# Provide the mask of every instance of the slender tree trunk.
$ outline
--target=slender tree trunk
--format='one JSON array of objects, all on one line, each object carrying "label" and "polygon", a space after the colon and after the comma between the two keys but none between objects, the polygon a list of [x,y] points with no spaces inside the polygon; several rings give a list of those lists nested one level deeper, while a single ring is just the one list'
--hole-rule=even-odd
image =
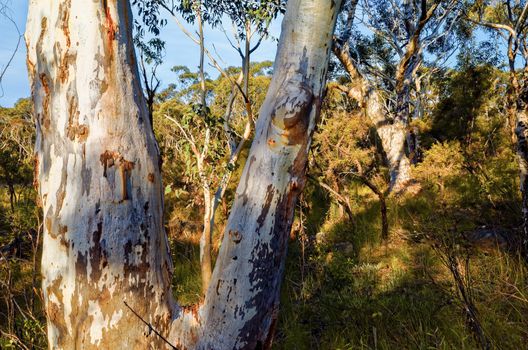
[{"label": "slender tree trunk", "polygon": [[340,217],[344,217],[345,211],[351,223],[354,219],[353,212],[351,207],[348,198],[340,194],[338,190],[336,190],[321,180],[319,180],[309,175],[308,174],[308,178],[321,187],[327,191],[331,196],[335,198],[339,206],[340,213]]},{"label": "slender tree trunk", "polygon": [[[211,223],[214,212],[213,205],[211,199],[211,193],[208,180],[203,169],[203,164],[209,147],[210,133],[209,125],[207,127],[204,147],[199,157],[202,164],[199,169],[200,175],[203,185],[205,210],[203,223],[204,225],[200,241],[200,257],[202,285],[202,291],[205,293],[209,285],[212,272],[212,235],[214,223]],[[205,48],[202,11],[202,1],[196,2],[196,13],[198,28],[200,55],[199,63],[201,118],[207,118],[207,108],[205,72],[204,68],[205,60]]]},{"label": "slender tree trunk", "polygon": [[527,261],[528,259],[528,116],[525,110],[517,110],[516,119],[517,123],[515,131],[517,138],[517,156],[519,164],[520,176],[520,186],[522,202],[522,222],[521,245],[520,250]]},{"label": "slender tree trunk", "polygon": [[386,203],[385,196],[374,183],[371,182],[368,178],[361,174],[354,174],[355,177],[361,181],[378,196],[380,203],[380,213],[382,225],[381,236],[383,240],[387,239],[389,236],[389,226],[387,214],[387,207]]},{"label": "slender tree trunk", "polygon": [[306,162],[313,132],[320,111],[333,30],[341,1],[315,0],[290,0],[283,23],[280,42],[275,62],[273,78],[256,126],[256,134],[236,194],[235,199],[224,235],[219,255],[201,313],[203,317],[202,324],[207,333],[198,341],[201,348],[266,348],[270,346],[278,310],[280,287],[296,200],[304,185]]},{"label": "slender tree trunk", "polygon": [[42,286],[47,319],[49,347],[55,349],[158,349],[164,346],[158,337],[145,338],[145,328],[125,305],[124,301],[161,331],[168,331],[169,320],[173,317],[173,303],[170,290],[172,265],[162,219],[163,202],[158,149],[149,120],[140,85],[131,33],[133,22],[128,0],[87,1],[83,0],[30,0],[26,36],[28,51],[27,61],[37,124],[36,148],[38,189],[44,215],[43,250],[41,269],[43,279]]},{"label": "slender tree trunk", "polygon": [[200,254],[201,268],[202,290],[205,294],[210,282],[212,273],[212,234],[214,226],[214,204],[211,198],[211,193],[208,187],[204,187],[203,189],[204,193],[204,206],[203,229],[200,241]]},{"label": "slender tree trunk", "polygon": [[10,197],[10,208],[12,213],[16,212],[15,211],[15,202],[16,194],[14,185],[12,183],[8,183],[8,189]]},{"label": "slender tree trunk", "polygon": [[[250,48],[250,23],[246,22],[246,27],[245,50],[242,62],[242,70],[236,83],[240,84],[244,78],[244,84],[243,89],[246,100],[246,110],[248,114],[248,118],[242,138],[237,145],[234,140],[228,123],[232,113],[232,106],[239,91],[234,84],[226,112],[226,118],[224,126],[229,141],[230,153],[230,158],[224,174],[213,197],[209,189],[205,200],[206,206],[204,220],[204,229],[200,243],[201,250],[202,282],[202,290],[205,293],[209,285],[212,273],[212,239],[215,225],[216,211],[227,190],[232,174],[242,150],[251,135],[252,117],[250,112],[252,107],[249,98],[249,89],[250,57],[251,53]],[[203,45],[201,49],[203,54]]]}]

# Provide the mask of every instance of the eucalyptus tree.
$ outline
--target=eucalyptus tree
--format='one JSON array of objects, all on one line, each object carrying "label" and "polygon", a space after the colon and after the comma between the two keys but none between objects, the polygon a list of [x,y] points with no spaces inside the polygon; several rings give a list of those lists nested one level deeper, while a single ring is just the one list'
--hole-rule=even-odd
[{"label": "eucalyptus tree", "polygon": [[[253,105],[249,95],[250,70],[251,56],[268,35],[268,28],[271,22],[279,13],[284,11],[285,0],[246,1],[196,0],[183,2],[150,0],[142,1],[135,1],[145,25],[155,34],[159,32],[159,28],[166,24],[159,11],[164,9],[176,22],[182,30],[199,48],[200,52],[198,78],[200,89],[200,100],[196,101],[193,108],[196,112],[196,117],[206,121],[200,138],[204,141],[200,147],[185,125],[170,116],[165,116],[177,125],[178,129],[189,143],[194,154],[202,189],[204,205],[203,227],[200,243],[200,256],[203,291],[207,289],[212,274],[212,240],[215,223],[215,213],[225,193],[233,171],[237,164],[240,154],[250,139],[254,121]],[[207,97],[209,92],[206,83],[204,67],[206,55],[214,67],[231,82],[232,88],[230,100],[222,117],[229,157],[226,166],[207,165],[205,160],[213,155],[212,135],[215,131],[215,119],[212,115]],[[229,76],[206,47],[204,32],[204,25],[222,28],[233,48],[240,54],[243,68],[237,78]],[[246,109],[245,116],[246,122],[239,138],[233,128],[233,105],[238,94],[243,96]],[[222,23],[222,16],[229,18],[233,26],[233,39],[230,39]],[[179,22],[178,15],[186,21],[197,26],[196,36],[188,30]],[[220,181],[214,181],[219,177]]]},{"label": "eucalyptus tree", "polygon": [[503,1],[481,0],[475,0],[470,10],[466,14],[466,19],[482,26],[495,33],[497,37],[503,41],[507,58],[510,85],[507,92],[507,103],[508,119],[511,129],[517,140],[517,155],[520,171],[520,186],[522,197],[522,215],[523,219],[521,241],[521,250],[524,256],[528,259],[528,109],[528,44],[527,40],[528,30],[528,1],[522,0],[515,1],[507,0]]},{"label": "eucalyptus tree", "polygon": [[32,159],[33,127],[32,129],[33,121],[31,117],[31,105],[29,99],[20,99],[13,108],[6,108],[0,107],[0,186],[6,186],[8,190],[11,213],[15,213],[15,206],[17,199],[17,191],[16,187],[21,185],[28,187],[31,183],[32,174],[31,167]]},{"label": "eucalyptus tree", "polygon": [[[424,76],[434,71],[431,67],[443,65],[457,47],[455,37],[458,33],[457,28],[464,2],[456,0],[440,1],[429,1],[393,0],[389,1],[371,0],[351,0],[342,15],[339,32],[334,43],[334,52],[351,78],[357,81],[354,85],[356,92],[349,91],[353,95],[360,94],[360,100],[366,103],[368,114],[375,125],[389,164],[391,190],[396,192],[402,190],[410,179],[410,164],[417,159],[416,134],[409,125],[413,117],[419,117],[421,113],[420,95],[424,93],[422,84]],[[363,35],[357,30],[369,31],[371,35]],[[354,50],[350,50],[350,41],[354,42]],[[406,153],[405,143],[408,149]]]},{"label": "eucalyptus tree", "polygon": [[43,292],[50,348],[74,349],[117,348],[254,349],[270,346],[278,309],[280,287],[296,199],[304,186],[306,161],[313,131],[320,111],[331,41],[340,1],[314,0],[290,0],[285,15],[271,84],[256,125],[256,133],[235,199],[212,278],[203,303],[189,309],[180,308],[173,299],[171,291],[172,265],[162,218],[163,199],[158,150],[142,94],[132,36],[132,14],[128,0],[89,2],[83,0],[49,1],[30,0],[26,36],[28,51],[28,67],[37,126],[36,152],[38,189],[44,215],[42,264]]}]

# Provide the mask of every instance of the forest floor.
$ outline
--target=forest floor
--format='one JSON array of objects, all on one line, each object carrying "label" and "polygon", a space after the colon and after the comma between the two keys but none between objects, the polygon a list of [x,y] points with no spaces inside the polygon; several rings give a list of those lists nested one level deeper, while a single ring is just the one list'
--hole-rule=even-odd
[{"label": "forest floor", "polygon": [[[289,248],[274,349],[477,349],[481,348],[524,349],[528,340],[528,272],[524,263],[514,254],[508,252],[508,234],[513,235],[518,212],[515,183],[511,185],[511,191],[487,193],[475,197],[477,182],[465,175],[449,180],[442,178],[434,182],[422,181],[423,187],[417,192],[387,197],[389,234],[385,240],[381,236],[380,204],[377,196],[361,184],[351,184],[353,221],[349,220],[321,188],[313,184],[308,186],[299,203]],[[24,348],[8,335],[15,328],[21,342],[42,350],[45,346],[45,325],[40,301],[38,256],[33,262],[31,240],[27,240],[14,258],[0,263],[1,285],[0,321],[2,333],[0,344],[1,349]],[[175,265],[173,291],[181,304],[188,305],[200,300],[200,273],[198,257],[199,225],[181,224],[187,215],[174,210],[167,223]],[[12,230],[18,219],[21,228],[36,224],[21,222],[28,213],[0,224],[0,230]],[[2,234],[1,246],[8,243],[7,235]],[[7,210],[10,204],[2,201],[2,210]],[[24,207],[23,195],[16,205]],[[28,203],[27,211],[36,209]],[[221,223],[216,231],[221,232]]]}]

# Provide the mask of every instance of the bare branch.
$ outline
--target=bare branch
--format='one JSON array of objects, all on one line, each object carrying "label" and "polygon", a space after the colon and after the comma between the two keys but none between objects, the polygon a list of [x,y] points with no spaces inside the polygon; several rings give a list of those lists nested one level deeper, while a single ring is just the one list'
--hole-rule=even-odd
[{"label": "bare branch", "polygon": [[18,36],[17,38],[17,42],[13,51],[7,62],[4,67],[0,71],[0,88],[1,92],[0,97],[4,96],[4,91],[2,87],[2,82],[3,78],[9,67],[13,61],[18,51],[23,38],[23,34],[20,30],[17,24],[13,18],[9,13],[8,15],[9,8],[7,7],[7,3],[0,3],[0,15],[7,19],[10,23],[11,22],[16,31]]},{"label": "bare branch", "polygon": [[174,350],[178,350],[178,348],[171,343],[159,332],[154,328],[152,324],[151,324],[145,320],[134,310],[130,307],[126,301],[122,301],[128,309],[143,323],[147,326],[149,330],[149,334],[153,332],[155,334],[159,337],[169,346]]}]

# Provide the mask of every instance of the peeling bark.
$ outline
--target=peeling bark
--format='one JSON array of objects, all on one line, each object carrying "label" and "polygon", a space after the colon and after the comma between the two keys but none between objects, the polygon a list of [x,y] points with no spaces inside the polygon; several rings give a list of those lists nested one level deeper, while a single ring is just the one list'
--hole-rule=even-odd
[{"label": "peeling bark", "polygon": [[515,130],[517,137],[517,151],[520,173],[520,186],[522,198],[522,215],[523,219],[522,223],[521,250],[525,258],[528,256],[528,119],[525,113],[519,113],[517,117],[517,126]]},{"label": "peeling bark", "polygon": [[306,162],[312,135],[320,110],[331,44],[331,38],[341,1],[313,0],[290,0],[283,23],[280,42],[275,62],[273,78],[256,126],[256,134],[237,191],[209,288],[203,306],[200,311],[204,333],[198,343],[198,348],[250,349],[267,347],[271,345],[272,332],[278,312],[280,287],[296,200],[304,185]]},{"label": "peeling bark", "polygon": [[352,84],[347,93],[349,97],[354,99],[359,102],[364,110],[366,115],[374,125],[377,133],[381,141],[383,150],[386,155],[389,169],[390,183],[389,192],[397,193],[403,190],[410,180],[410,162],[405,152],[406,130],[405,124],[400,117],[390,120],[384,107],[379,94],[358,71],[347,50],[347,46],[340,46],[338,42],[334,40],[333,51],[349,75],[351,80]]},{"label": "peeling bark", "polygon": [[520,73],[516,70],[515,65],[517,57],[517,44],[514,43],[514,36],[510,34],[508,42],[508,49],[507,53],[508,57],[510,86],[507,93],[507,104],[508,120],[513,130],[512,138],[516,137],[517,151],[517,157],[519,165],[522,217],[522,221],[519,251],[528,262],[528,112],[528,89],[526,79],[522,76],[526,74],[526,69]]},{"label": "peeling bark", "polygon": [[31,0],[29,6],[26,36],[28,51],[27,59],[37,125],[36,158],[39,197],[45,216],[42,263],[43,289],[50,349],[98,349],[102,348],[131,349],[162,348],[159,339],[144,337],[145,328],[125,306],[124,301],[140,314],[144,315],[158,329],[167,331],[173,312],[170,290],[171,276],[171,262],[162,222],[163,197],[158,162],[159,154],[142,97],[131,36],[132,16],[128,2],[119,0],[89,1],[80,0],[46,1]]}]

